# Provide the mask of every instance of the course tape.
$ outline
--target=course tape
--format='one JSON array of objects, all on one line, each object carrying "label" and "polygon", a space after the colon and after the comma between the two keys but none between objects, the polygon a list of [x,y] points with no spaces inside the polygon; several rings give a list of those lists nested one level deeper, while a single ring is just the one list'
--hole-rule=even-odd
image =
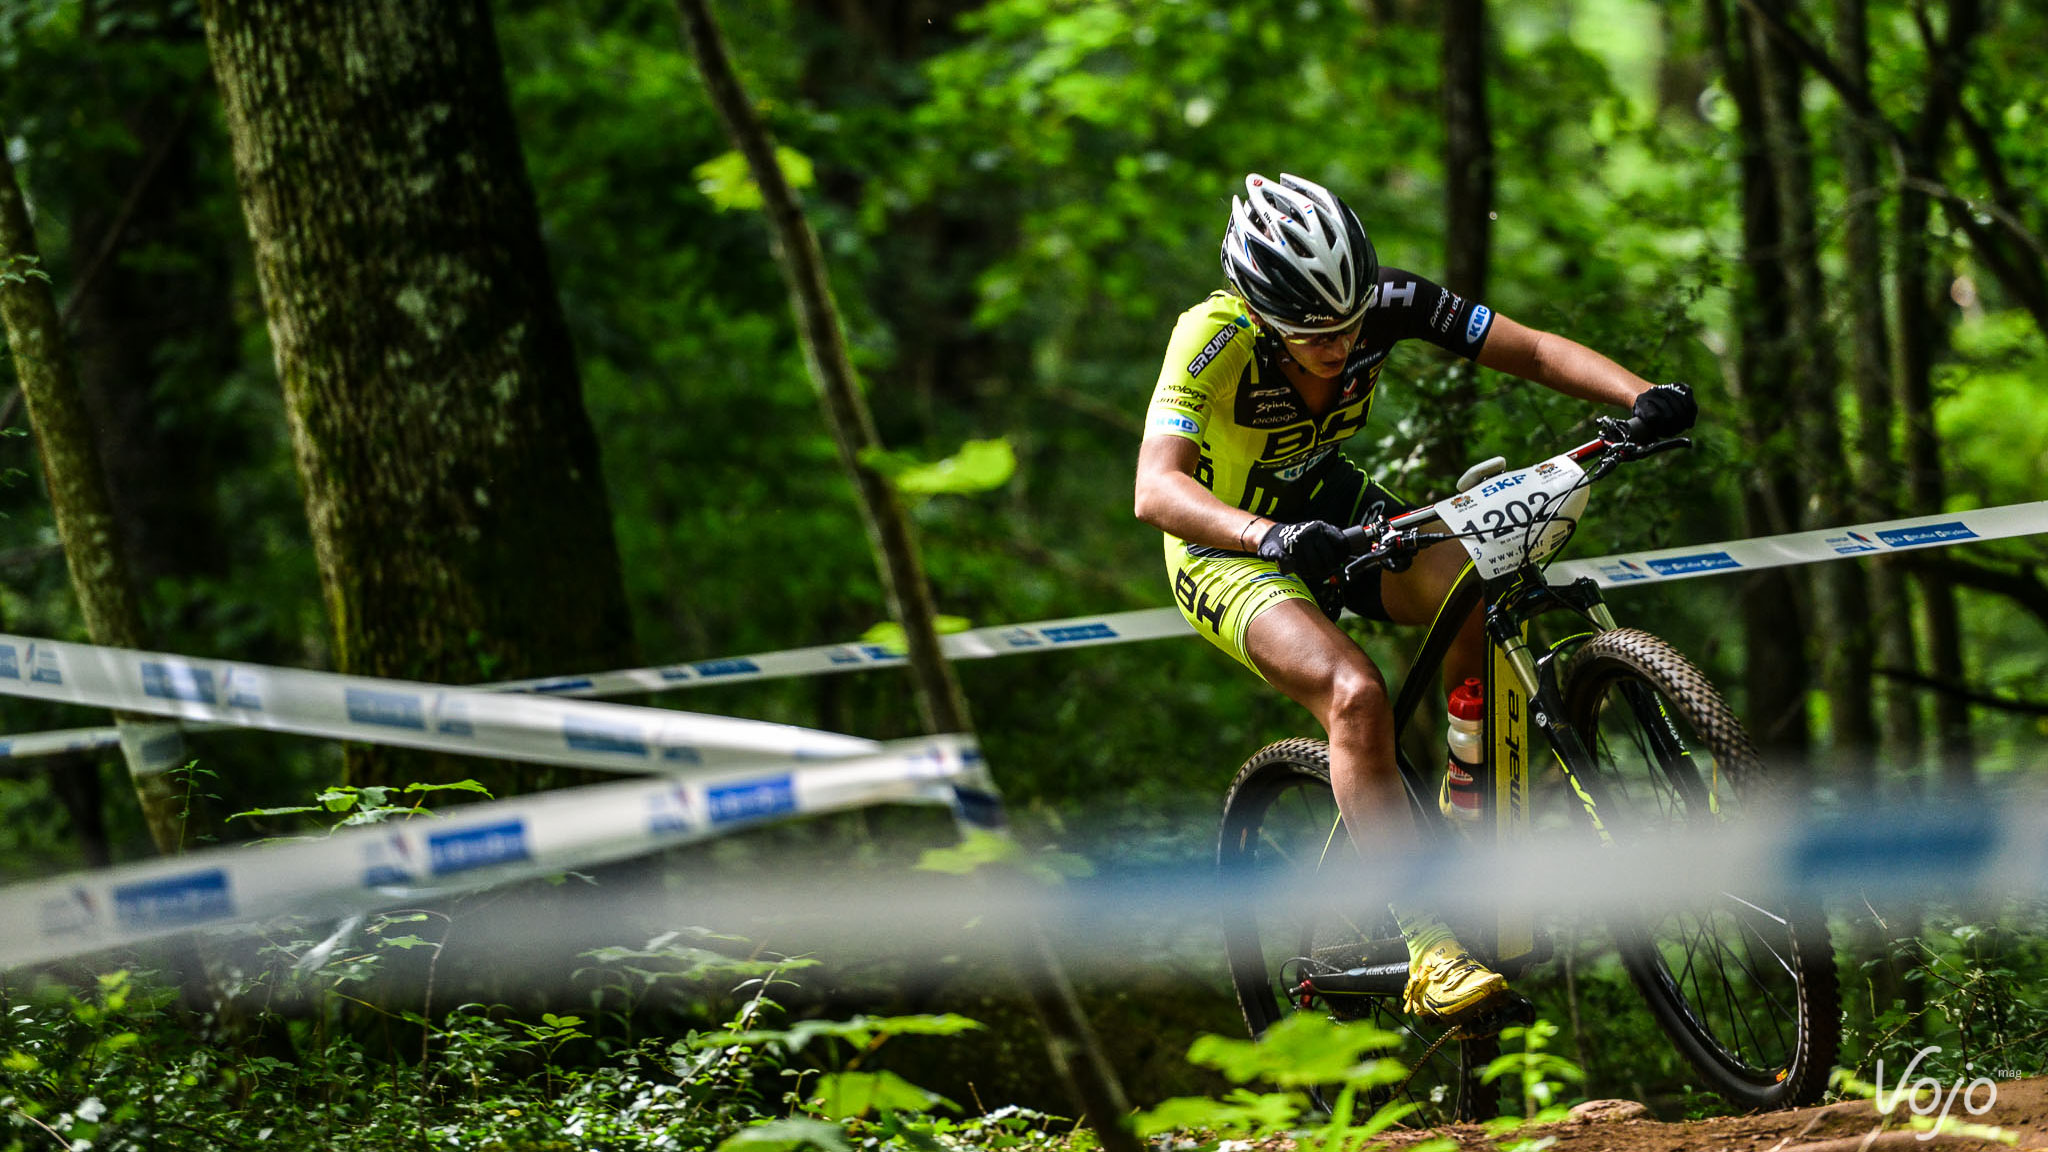
[{"label": "course tape", "polygon": [[1552,584],[1587,576],[1606,588],[1642,582],[1690,578],[1735,570],[1756,570],[2048,532],[2048,500],[1948,514],[1908,518],[1847,527],[1785,534],[1724,543],[1621,554],[1552,564],[1547,571]]},{"label": "course tape", "polygon": [[261,921],[287,915],[331,916],[405,904],[430,891],[443,893],[590,866],[709,838],[760,823],[880,803],[948,803],[972,823],[994,810],[986,768],[972,740],[950,736],[894,742],[875,755],[823,763],[793,761],[655,780],[633,780],[464,806],[440,816],[337,831],[328,837],[212,849],[176,857],[0,888],[0,969],[81,955],[195,929]]},{"label": "course tape", "polygon": [[0,693],[229,725],[522,761],[629,772],[670,772],[711,765],[789,758],[833,758],[871,754],[880,746],[871,740],[777,724],[626,705],[555,699],[55,642],[0,634]]},{"label": "course tape", "polygon": [[[1552,584],[1586,577],[1607,588],[1712,575],[1733,570],[1754,570],[2048,532],[2048,501],[1749,539],[1560,562],[1546,569]],[[899,666],[908,660],[900,650],[871,643],[846,643],[651,667],[477,685],[476,691],[517,692],[568,698],[600,697]],[[990,626],[940,637],[943,652],[950,660],[977,659],[1194,635],[1177,609],[1158,608],[1020,624]],[[109,746],[116,742],[114,728],[91,728],[0,738],[0,761]],[[0,691],[8,691],[4,667],[0,669]]]}]

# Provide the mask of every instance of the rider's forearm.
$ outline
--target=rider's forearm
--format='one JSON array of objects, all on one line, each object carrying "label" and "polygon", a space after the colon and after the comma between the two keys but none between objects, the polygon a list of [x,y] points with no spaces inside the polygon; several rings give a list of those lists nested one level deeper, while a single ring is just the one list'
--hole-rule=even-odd
[{"label": "rider's forearm", "polygon": [[1568,338],[1523,325],[1505,316],[1496,316],[1490,333],[1477,358],[1481,366],[1535,382],[1575,398],[1630,408],[1636,395],[1652,385],[1605,356]]},{"label": "rider's forearm", "polygon": [[1543,333],[1538,336],[1530,361],[1532,372],[1525,378],[1577,399],[1610,404],[1626,409],[1631,407],[1636,395],[1652,385],[1604,355],[1573,340],[1551,333]]},{"label": "rider's forearm", "polygon": [[1138,487],[1135,509],[1137,518],[1188,543],[1253,553],[1275,521],[1240,510],[1218,499],[1191,476],[1181,472],[1166,472],[1147,477]]}]

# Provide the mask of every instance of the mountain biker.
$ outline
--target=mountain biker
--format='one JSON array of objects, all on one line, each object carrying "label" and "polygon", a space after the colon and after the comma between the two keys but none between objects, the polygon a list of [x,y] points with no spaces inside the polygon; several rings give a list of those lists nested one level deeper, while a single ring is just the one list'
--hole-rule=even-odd
[{"label": "mountain biker", "polygon": [[[1316,715],[1327,732],[1332,788],[1352,843],[1399,851],[1417,842],[1395,761],[1392,709],[1383,676],[1362,649],[1332,621],[1342,606],[1373,620],[1426,625],[1468,560],[1456,541],[1430,547],[1402,572],[1377,571],[1337,594],[1329,584],[1346,559],[1340,528],[1415,508],[1375,482],[1337,448],[1365,424],[1381,369],[1394,343],[1415,338],[1572,397],[1630,408],[1650,436],[1671,436],[1691,426],[1697,407],[1685,383],[1652,385],[1608,358],[1563,336],[1531,329],[1412,272],[1382,266],[1358,218],[1342,200],[1318,184],[1285,173],[1275,181],[1252,173],[1233,202],[1221,249],[1229,291],[1218,291],[1179,316],[1149,406],[1136,476],[1135,514],[1161,531],[1175,601],[1196,631]],[[1392,908],[1411,955],[1404,1003],[1409,1011],[1450,1021],[1469,1019],[1507,996],[1506,980],[1471,958],[1439,916],[1398,903]],[[1486,643],[1477,611],[1460,630],[1443,667],[1447,689],[1481,673]]]}]

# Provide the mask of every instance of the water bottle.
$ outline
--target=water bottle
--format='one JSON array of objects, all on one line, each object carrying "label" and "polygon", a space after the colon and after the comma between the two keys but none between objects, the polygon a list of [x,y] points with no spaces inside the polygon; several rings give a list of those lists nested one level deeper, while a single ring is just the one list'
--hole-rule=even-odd
[{"label": "water bottle", "polygon": [[1482,680],[1469,678],[1450,692],[1448,703],[1449,725],[1449,754],[1444,785],[1439,798],[1439,806],[1445,816],[1461,826],[1476,823],[1480,817],[1480,773],[1484,758],[1482,742],[1484,702]]}]

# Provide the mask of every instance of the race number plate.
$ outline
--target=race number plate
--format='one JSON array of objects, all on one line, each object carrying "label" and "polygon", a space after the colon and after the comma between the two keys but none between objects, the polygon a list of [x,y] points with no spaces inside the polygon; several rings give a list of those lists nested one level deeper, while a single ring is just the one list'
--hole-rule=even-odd
[{"label": "race number plate", "polygon": [[1480,576],[1489,580],[1509,572],[1525,561],[1539,561],[1563,545],[1586,502],[1585,471],[1567,456],[1561,455],[1527,468],[1499,475],[1474,489],[1438,503],[1433,507],[1445,525],[1459,534]]}]

